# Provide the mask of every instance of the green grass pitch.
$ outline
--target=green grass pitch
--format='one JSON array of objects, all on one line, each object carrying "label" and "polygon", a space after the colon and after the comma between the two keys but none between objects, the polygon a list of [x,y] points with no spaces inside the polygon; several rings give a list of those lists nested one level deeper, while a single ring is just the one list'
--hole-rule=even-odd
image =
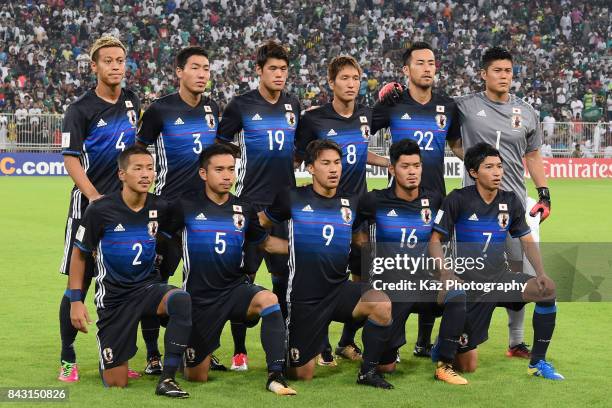
[{"label": "green grass pitch", "polygon": [[[79,334],[76,343],[81,379],[80,383],[69,386],[69,406],[179,406],[378,406],[382,407],[483,406],[549,407],[582,406],[610,406],[610,381],[606,380],[612,360],[608,353],[612,308],[611,303],[560,303],[554,339],[549,351],[549,358],[568,379],[564,382],[554,383],[526,376],[526,361],[510,360],[504,356],[507,338],[506,312],[499,308],[493,319],[489,341],[480,348],[480,367],[476,373],[467,375],[470,383],[467,387],[455,387],[433,381],[433,364],[426,360],[413,358],[410,352],[416,335],[416,317],[411,317],[407,328],[408,344],[401,350],[402,361],[397,372],[387,377],[396,387],[392,392],[355,386],[357,364],[341,360],[338,368],[317,367],[315,380],[307,383],[292,383],[299,393],[297,397],[283,399],[265,391],[265,359],[259,343],[259,328],[249,330],[247,338],[250,362],[249,372],[243,373],[213,373],[208,384],[187,383],[179,375],[178,380],[192,395],[188,401],[171,401],[154,396],[155,378],[143,378],[132,381],[127,389],[104,390],[99,379],[94,324],[87,335]],[[2,347],[0,370],[0,387],[63,387],[56,379],[59,353],[58,305],[67,280],[57,273],[63,246],[63,232],[71,184],[66,177],[0,177],[0,271],[2,278],[0,302],[0,343]],[[550,180],[553,201],[551,218],[542,225],[543,241],[570,242],[606,242],[612,229],[610,206],[612,199],[612,180]],[[225,329],[221,348],[216,353],[224,363],[229,364],[233,347],[230,331]],[[131,368],[144,369],[144,345],[139,338],[139,352],[130,363]],[[533,309],[529,306],[525,325],[527,343],[532,341],[530,318]],[[259,284],[270,288],[269,276],[263,269],[256,278]],[[330,332],[332,343],[338,340],[341,326],[333,323]],[[95,313],[90,293],[87,302],[92,318]],[[382,188],[384,181],[370,182],[370,187]],[[450,189],[458,185],[457,180],[448,180]],[[180,271],[171,281],[179,284]]]}]

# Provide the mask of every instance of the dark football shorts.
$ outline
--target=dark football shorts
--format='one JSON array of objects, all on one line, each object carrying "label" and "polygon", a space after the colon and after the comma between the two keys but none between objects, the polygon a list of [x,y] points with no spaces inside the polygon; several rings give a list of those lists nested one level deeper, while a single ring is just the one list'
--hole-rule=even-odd
[{"label": "dark football shorts", "polygon": [[347,323],[353,321],[352,312],[363,294],[368,288],[367,283],[345,281],[320,301],[315,303],[288,303],[288,338],[289,362],[291,367],[299,367],[306,364],[322,350],[327,333],[329,324],[333,321]]},{"label": "dark football shorts", "polygon": [[194,303],[192,309],[192,319],[193,325],[190,340],[185,353],[185,362],[187,367],[194,367],[201,363],[205,358],[220,346],[220,338],[224,327],[227,321],[244,323],[249,327],[253,327],[258,323],[259,317],[247,322],[247,314],[251,301],[257,293],[265,289],[257,285],[245,282],[237,286],[210,305],[200,305]]},{"label": "dark football shorts", "polygon": [[159,304],[167,292],[178,288],[162,283],[154,283],[131,295],[125,302],[98,310],[98,319],[97,323],[98,331],[97,336],[99,352],[100,368],[104,370],[116,367],[126,362],[134,356],[138,350],[137,343],[138,326],[143,316],[157,316],[157,311]]},{"label": "dark football shorts", "polygon": [[[466,316],[466,321],[464,333],[460,338],[460,344],[458,349],[458,353],[463,353],[475,349],[481,344],[488,340],[488,331],[493,313],[496,307],[503,307],[508,309],[517,311],[522,309],[526,303],[522,297],[522,292],[518,291],[511,291],[507,292],[493,291],[487,293],[468,291],[467,295]],[[525,283],[534,277],[529,274],[508,272],[503,274],[501,278],[496,279],[495,282],[510,282],[514,280],[516,282]]]}]

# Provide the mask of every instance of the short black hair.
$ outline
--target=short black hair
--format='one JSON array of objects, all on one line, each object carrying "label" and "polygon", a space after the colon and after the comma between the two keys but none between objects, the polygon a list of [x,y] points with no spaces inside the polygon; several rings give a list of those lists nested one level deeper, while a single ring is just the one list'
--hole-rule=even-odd
[{"label": "short black hair", "polygon": [[402,155],[418,155],[421,159],[421,153],[419,145],[413,140],[409,139],[404,139],[394,143],[390,147],[389,151],[390,159],[390,163],[394,166],[399,160]]},{"label": "short black hair", "polygon": [[187,62],[190,57],[195,55],[202,56],[208,58],[208,54],[204,48],[199,46],[190,46],[180,50],[175,59],[175,66],[183,70]]},{"label": "short black hair", "polygon": [[136,145],[132,145],[121,152],[118,157],[117,162],[119,169],[126,170],[129,162],[130,157],[134,155],[147,155],[152,157],[151,153],[144,147]]},{"label": "short black hair", "polygon": [[305,151],[305,157],[304,161],[306,165],[312,165],[320,155],[322,151],[329,150],[335,150],[342,159],[342,150],[336,142],[326,139],[315,139],[308,144]]},{"label": "short black hair", "polygon": [[216,143],[209,146],[202,151],[199,157],[199,168],[207,168],[211,158],[218,155],[230,155],[235,158],[236,158],[235,150],[230,146],[226,144],[222,143]]},{"label": "short black hair", "polygon": [[263,69],[264,66],[268,59],[273,58],[283,60],[289,65],[289,58],[287,50],[279,43],[275,41],[271,40],[258,47],[256,54],[256,65]]},{"label": "short black hair", "polygon": [[464,164],[469,176],[473,179],[473,178],[469,173],[471,169],[477,172],[479,167],[486,158],[491,156],[495,157],[499,157],[503,163],[503,160],[500,153],[498,149],[489,144],[485,142],[480,142],[473,146],[468,149],[465,153],[464,160]]},{"label": "short black hair", "polygon": [[418,41],[420,42],[414,42],[410,47],[406,49],[402,56],[403,65],[409,65],[410,60],[411,56],[414,51],[426,49],[431,50],[433,53],[434,51],[430,44],[426,42]]},{"label": "short black hair", "polygon": [[486,70],[494,61],[501,60],[508,60],[513,63],[513,58],[511,53],[506,49],[497,45],[486,50],[482,56],[481,61],[481,69]]}]

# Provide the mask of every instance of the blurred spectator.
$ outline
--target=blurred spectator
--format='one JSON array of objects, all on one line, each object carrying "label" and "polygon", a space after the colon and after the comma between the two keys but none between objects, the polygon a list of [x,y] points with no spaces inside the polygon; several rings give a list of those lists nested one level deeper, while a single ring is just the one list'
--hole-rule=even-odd
[{"label": "blurred spectator", "polygon": [[581,145],[579,144],[575,144],[575,147],[570,156],[573,158],[581,158],[583,157],[583,153],[581,151]]},{"label": "blurred spectator", "polygon": [[612,27],[609,0],[553,0],[513,2],[509,0],[424,1],[392,0],[341,0],[330,2],[319,0],[258,0],[250,2],[238,0],[119,0],[98,2],[86,0],[51,0],[45,1],[3,2],[0,11],[0,110],[11,113],[26,103],[41,103],[43,112],[63,112],[66,106],[94,83],[87,65],[87,50],[92,40],[104,33],[118,35],[128,47],[126,84],[137,91],[145,104],[158,96],[176,90],[173,59],[177,49],[192,44],[199,44],[209,49],[212,74],[209,89],[221,107],[234,95],[255,88],[257,81],[253,74],[255,47],[266,39],[277,38],[289,47],[291,57],[289,87],[306,105],[324,103],[329,97],[326,81],[326,64],[335,54],[348,53],[358,58],[365,75],[360,95],[362,101],[372,104],[382,83],[402,78],[400,56],[411,41],[423,40],[431,42],[437,49],[438,64],[437,87],[452,96],[481,89],[479,58],[486,47],[499,44],[509,48],[515,57],[513,91],[521,98],[528,96],[538,111],[561,119],[561,110],[569,101],[583,100],[584,110],[600,101],[599,108],[604,107],[612,86],[610,48]]}]

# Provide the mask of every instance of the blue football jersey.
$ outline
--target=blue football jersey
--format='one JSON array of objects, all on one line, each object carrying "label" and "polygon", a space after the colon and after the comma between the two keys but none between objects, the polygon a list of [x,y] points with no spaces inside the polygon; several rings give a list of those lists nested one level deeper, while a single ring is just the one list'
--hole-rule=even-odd
[{"label": "blue football jersey", "polygon": [[296,151],[303,156],[307,146],[314,139],[328,139],[338,143],[342,150],[342,173],[338,189],[346,194],[359,196],[367,192],[366,177],[367,156],[370,137],[370,128],[372,117],[370,108],[362,105],[356,105],[352,116],[347,118],[337,114],[330,102],[322,107],[305,112],[299,124],[296,136]]},{"label": "blue football jersey", "polygon": [[138,212],[131,210],[122,199],[121,192],[116,192],[98,199],[87,208],[76,234],[75,246],[85,252],[94,254],[96,265],[96,291],[94,302],[98,310],[116,305],[138,294],[138,290],[161,280],[155,266],[157,235],[160,223],[164,224],[168,213],[168,202],[152,194],[148,194],[144,207]]},{"label": "blue football jersey", "polygon": [[311,185],[292,189],[278,194],[272,205],[265,209],[266,216],[274,222],[289,221],[289,278],[287,300],[291,302],[315,302],[324,298],[340,284],[348,279],[348,262],[353,230],[358,227],[354,224],[357,205],[356,200],[340,193],[331,198],[324,197],[316,193]]},{"label": "blue football jersey", "polygon": [[236,189],[237,196],[246,198],[254,204],[270,204],[279,191],[295,185],[293,162],[295,149],[295,134],[301,109],[297,98],[283,92],[276,104],[271,104],[262,97],[257,89],[233,98],[225,109],[216,136],[221,140],[228,142],[234,141],[234,135],[239,134],[238,141],[241,153]]},{"label": "blue football jersey", "polygon": [[423,172],[421,186],[428,191],[435,191],[445,195],[446,191],[444,180],[444,153],[446,140],[455,140],[461,137],[458,119],[458,111],[456,103],[452,98],[434,93],[430,101],[423,105],[415,101],[407,90],[401,94],[401,100],[393,106],[388,106],[378,102],[373,109],[373,119],[372,131],[376,132],[383,128],[390,128],[392,143],[405,139],[410,139],[415,141],[420,145],[423,162]]},{"label": "blue football jersey", "polygon": [[197,106],[193,107],[184,102],[177,92],[155,100],[144,113],[138,131],[137,140],[147,145],[154,144],[157,158],[156,162],[157,174],[154,193],[172,201],[188,191],[203,188],[203,181],[198,174],[199,168],[198,160],[201,151],[215,142],[218,123],[219,111],[217,104],[209,98],[202,97],[200,102]]}]

